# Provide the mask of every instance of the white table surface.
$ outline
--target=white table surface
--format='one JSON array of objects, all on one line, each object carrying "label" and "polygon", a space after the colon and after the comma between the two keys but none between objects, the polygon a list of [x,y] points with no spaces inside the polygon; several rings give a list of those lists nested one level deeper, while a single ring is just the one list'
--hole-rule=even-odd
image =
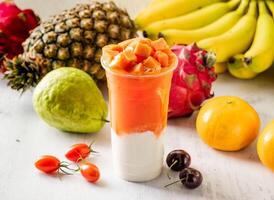
[{"label": "white table surface", "polygon": [[[167,170],[165,166],[161,176],[153,181],[145,183],[132,183],[121,180],[115,177],[112,170],[110,136],[110,128],[108,124],[97,134],[75,134],[63,133],[50,127],[37,117],[33,109],[31,97],[32,91],[27,92],[21,96],[6,86],[6,82],[1,80],[0,85],[0,200],[7,200],[67,200],[84,199],[105,200],[111,199],[124,200],[138,200],[151,199],[163,200],[167,199],[174,200],[181,199],[236,200],[274,200],[274,173],[267,169],[259,162],[256,152],[255,143],[240,152],[229,153],[216,151],[205,145],[199,138],[195,130],[195,115],[187,119],[169,120],[165,143],[166,153],[173,149],[180,148],[187,150],[192,157],[192,166],[200,170],[205,178],[202,186],[195,190],[184,189],[179,183],[167,189],[162,186],[170,182],[166,176]],[[57,178],[39,173],[34,167],[34,162],[42,154],[52,154],[64,159],[64,153],[70,145],[79,142],[89,142],[96,139],[95,149],[101,154],[90,159],[100,167],[102,177],[99,183],[95,185],[85,182],[80,175],[63,177],[61,181]],[[261,118],[263,126],[274,117],[274,70],[270,70],[251,81],[243,81],[235,79],[228,75],[220,75],[214,87],[215,95],[236,95],[248,101],[258,112]],[[63,9],[71,7],[77,2],[72,0],[50,0],[46,1],[40,0],[16,0],[21,7],[32,7],[43,19]],[[119,5],[126,7],[133,16],[140,9],[149,1],[131,0],[132,1],[120,0]]]}]

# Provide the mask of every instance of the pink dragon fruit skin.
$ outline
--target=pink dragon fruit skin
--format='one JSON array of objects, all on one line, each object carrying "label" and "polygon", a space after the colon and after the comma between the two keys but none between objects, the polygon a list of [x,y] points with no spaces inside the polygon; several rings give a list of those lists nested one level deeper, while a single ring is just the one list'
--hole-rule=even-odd
[{"label": "pink dragon fruit skin", "polygon": [[0,3],[0,72],[5,70],[2,65],[4,57],[11,59],[15,56],[23,52],[22,44],[26,39],[29,35],[31,30],[35,28],[39,23],[39,18],[35,15],[33,11],[29,9],[23,10],[19,9],[14,3],[6,1]]},{"label": "pink dragon fruit skin", "polygon": [[215,55],[211,53],[201,49],[196,46],[196,44],[186,46],[180,45],[173,46],[171,50],[177,55],[178,59],[178,65],[173,74],[172,83],[170,92],[168,117],[170,118],[190,116],[193,112],[199,108],[203,101],[207,99],[212,97],[211,89],[212,83],[216,80],[216,76],[213,65],[215,62]]},{"label": "pink dragon fruit skin", "polygon": [[0,4],[0,17],[1,19],[6,17],[13,16],[14,16],[20,13],[22,11],[14,4],[9,2],[5,2],[5,1],[1,3]]}]

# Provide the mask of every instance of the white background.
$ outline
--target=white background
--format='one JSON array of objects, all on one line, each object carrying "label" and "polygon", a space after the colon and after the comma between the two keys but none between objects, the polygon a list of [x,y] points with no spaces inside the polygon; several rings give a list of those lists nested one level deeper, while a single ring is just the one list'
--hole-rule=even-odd
[{"label": "white background", "polygon": [[[155,180],[147,183],[132,183],[120,180],[113,175],[110,142],[110,130],[108,124],[97,134],[75,134],[63,133],[50,127],[37,117],[32,107],[32,90],[20,96],[19,92],[13,91],[6,86],[6,82],[1,80],[0,85],[0,200],[21,200],[25,199],[32,200],[59,200],[64,199],[69,200],[84,199],[105,200],[111,199],[128,200],[156,199],[161,200],[168,199],[172,200],[191,199],[226,200],[274,200],[274,174],[259,162],[256,152],[255,143],[242,151],[232,153],[215,151],[202,143],[195,130],[195,115],[187,119],[169,120],[166,137],[166,153],[173,149],[180,148],[187,150],[192,155],[192,166],[198,169],[203,173],[204,181],[201,187],[195,190],[186,190],[178,184],[166,189],[162,186],[170,182],[166,175],[167,171],[165,167],[161,176]],[[57,177],[41,174],[35,169],[33,164],[38,156],[45,154],[52,154],[64,159],[64,153],[70,145],[79,142],[89,142],[96,139],[95,149],[101,154],[90,159],[100,167],[102,176],[100,182],[95,185],[86,182],[80,175],[63,177],[61,181]],[[252,81],[243,81],[235,79],[228,75],[220,75],[214,87],[215,95],[237,95],[248,101],[258,112],[261,118],[263,126],[274,117],[274,70],[269,70]],[[72,0],[16,0],[18,4],[25,8],[29,7],[34,9],[43,19],[64,9],[72,7],[77,2]],[[128,9],[132,16],[145,5],[148,1],[133,0],[129,1],[119,0],[118,4]]]}]

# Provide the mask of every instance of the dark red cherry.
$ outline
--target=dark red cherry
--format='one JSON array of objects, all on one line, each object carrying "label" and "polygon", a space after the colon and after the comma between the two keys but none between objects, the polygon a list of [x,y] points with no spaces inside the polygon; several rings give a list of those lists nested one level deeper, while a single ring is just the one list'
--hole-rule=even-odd
[{"label": "dark red cherry", "polygon": [[179,173],[179,177],[181,181],[181,182],[185,187],[189,189],[193,189],[199,187],[201,184],[203,180],[202,174],[197,170],[193,168],[185,168]]},{"label": "dark red cherry", "polygon": [[191,162],[191,158],[189,154],[186,151],[182,150],[173,150],[167,155],[166,162],[169,168],[175,171],[180,171],[187,167],[189,167]]}]

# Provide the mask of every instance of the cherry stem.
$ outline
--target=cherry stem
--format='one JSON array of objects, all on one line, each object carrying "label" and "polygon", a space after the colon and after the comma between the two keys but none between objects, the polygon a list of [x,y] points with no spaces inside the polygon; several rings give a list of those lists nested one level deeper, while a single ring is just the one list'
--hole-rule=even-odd
[{"label": "cherry stem", "polygon": [[186,178],[181,178],[183,179],[180,179],[171,183],[168,184],[164,186],[166,188],[172,185],[182,181],[182,180],[186,180]]},{"label": "cherry stem", "polygon": [[169,168],[171,169],[177,162],[178,164],[178,160],[175,160],[171,165]]},{"label": "cherry stem", "polygon": [[[178,163],[178,160],[174,160],[176,161],[172,161],[174,162],[170,165],[172,166],[169,166],[169,170],[170,169],[177,163]],[[170,174],[168,171],[167,176],[170,180],[171,179]]]}]

